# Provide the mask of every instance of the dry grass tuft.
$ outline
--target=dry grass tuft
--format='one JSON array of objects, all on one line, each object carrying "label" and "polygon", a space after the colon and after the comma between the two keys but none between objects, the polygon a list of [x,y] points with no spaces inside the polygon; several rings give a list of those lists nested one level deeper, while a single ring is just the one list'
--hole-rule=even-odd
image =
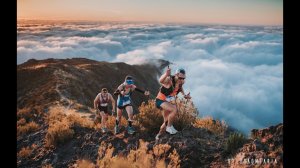
[{"label": "dry grass tuft", "polygon": [[232,156],[236,154],[239,148],[241,148],[247,141],[246,137],[241,133],[237,132],[233,132],[235,133],[231,133],[225,144],[225,154],[232,155]]},{"label": "dry grass tuft", "polygon": [[[103,142],[101,144],[98,151],[99,157],[97,162],[97,166],[105,168],[110,167],[115,167],[115,168],[119,167],[130,168],[134,167],[141,168],[149,168],[156,167],[160,168],[171,167],[180,167],[180,164],[181,160],[175,148],[171,153],[170,148],[171,148],[168,144],[162,145],[164,144],[156,145],[153,150],[148,150],[148,147],[147,147],[149,143],[142,140],[140,140],[139,143],[140,144],[138,149],[134,150],[130,150],[129,154],[126,156],[113,156],[114,148],[111,144],[107,144]],[[165,160],[169,160],[169,164],[167,165]]]},{"label": "dry grass tuft", "polygon": [[[142,104],[139,108],[139,114],[135,116],[138,122],[138,126],[143,130],[149,133],[153,133],[159,131],[160,127],[163,122],[162,111],[155,106],[155,101],[153,100],[149,100],[147,104],[143,102]],[[198,112],[194,105],[191,101],[188,101],[181,99],[178,98],[176,102],[177,102],[178,114],[176,118],[175,117],[174,125],[176,129],[181,130],[187,127],[192,125],[195,121],[198,114]]]},{"label": "dry grass tuft", "polygon": [[216,134],[223,135],[224,135],[227,130],[228,127],[225,121],[214,120],[212,117],[206,117],[204,118],[197,118],[194,123],[193,126],[197,128],[203,128],[208,130]]},{"label": "dry grass tuft", "polygon": [[[115,126],[115,118],[117,117],[113,116],[108,116],[107,123],[107,127],[109,130],[113,130]],[[127,121],[123,116],[119,124],[121,126],[127,126]],[[134,122],[133,125],[135,124]]]},{"label": "dry grass tuft", "polygon": [[40,127],[39,125],[34,122],[33,121],[28,123],[24,123],[25,118],[23,121],[22,119],[18,121],[17,124],[17,137],[24,135],[26,135],[33,132],[37,131]]},{"label": "dry grass tuft", "polygon": [[176,118],[175,117],[174,125],[177,130],[181,130],[190,126],[194,123],[196,119],[199,114],[199,113],[197,109],[194,105],[192,101],[189,100],[189,101],[182,98],[178,98],[176,102],[177,102],[176,105],[178,110],[178,114]]},{"label": "dry grass tuft", "polygon": [[47,165],[42,166],[42,168],[53,168],[51,164],[47,164]]},{"label": "dry grass tuft", "polygon": [[26,120],[23,118],[19,119],[17,122],[17,126],[24,126],[26,124]]},{"label": "dry grass tuft", "polygon": [[49,110],[49,114],[47,118],[47,121],[49,125],[48,131],[46,135],[46,146],[49,147],[53,145],[55,146],[59,144],[59,143],[63,143],[67,141],[72,138],[74,134],[74,130],[72,128],[73,126],[77,126],[89,128],[93,128],[94,126],[94,122],[86,118],[82,118],[79,114],[73,113],[75,112],[66,111],[66,109],[61,107],[54,107]]},{"label": "dry grass tuft", "polygon": [[94,126],[94,125],[93,121],[89,120],[90,119],[80,117],[78,114],[71,114],[67,116],[67,119],[71,126],[74,126],[75,125],[87,128],[93,128]]},{"label": "dry grass tuft", "polygon": [[46,136],[46,147],[49,147],[53,145],[55,146],[59,144],[59,143],[63,143],[72,138],[74,134],[74,130],[70,129],[70,125],[69,127],[68,123],[61,122],[57,122],[56,124],[50,126],[48,129]]},{"label": "dry grass tuft", "polygon": [[178,168],[180,167],[180,163],[181,163],[180,157],[176,150],[177,149],[173,149],[172,153],[169,154],[168,159],[170,159],[170,161],[167,167],[173,168],[176,167],[174,168]]},{"label": "dry grass tuft", "polygon": [[27,121],[31,121],[37,118],[40,114],[38,111],[39,111],[38,108],[24,108],[22,109],[18,109],[17,112],[17,119],[19,120],[23,118]]},{"label": "dry grass tuft", "polygon": [[160,144],[156,145],[153,149],[154,155],[159,158],[167,157],[166,156],[171,147],[170,145],[166,144]]},{"label": "dry grass tuft", "polygon": [[79,168],[94,168],[97,166],[89,160],[81,159],[83,160],[77,160],[74,167]]},{"label": "dry grass tuft", "polygon": [[23,147],[17,154],[18,157],[27,158],[32,154],[32,152],[36,147],[36,145],[34,144],[31,145],[33,146]]},{"label": "dry grass tuft", "polygon": [[24,108],[17,111],[17,118],[19,119],[23,118],[26,119],[30,119],[34,116],[33,115],[30,108]]}]

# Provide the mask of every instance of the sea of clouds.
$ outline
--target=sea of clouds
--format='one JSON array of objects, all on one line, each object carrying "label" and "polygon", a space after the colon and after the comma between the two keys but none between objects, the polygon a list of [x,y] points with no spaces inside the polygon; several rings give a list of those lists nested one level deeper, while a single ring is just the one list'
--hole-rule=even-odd
[{"label": "sea of clouds", "polygon": [[170,67],[174,73],[177,68],[181,67],[186,69],[187,75],[185,86],[186,93],[190,91],[194,102],[200,113],[200,117],[209,116],[225,121],[230,125],[248,134],[252,128],[262,128],[282,122],[283,118],[283,28],[279,26],[254,26],[208,25],[154,24],[130,23],[107,23],[83,22],[79,23],[33,22],[18,23],[17,30],[17,64],[25,63],[28,59],[65,58],[84,57],[92,60],[115,62],[125,62],[129,64],[139,64],[146,63],[153,59],[161,59],[168,60],[173,63]]}]

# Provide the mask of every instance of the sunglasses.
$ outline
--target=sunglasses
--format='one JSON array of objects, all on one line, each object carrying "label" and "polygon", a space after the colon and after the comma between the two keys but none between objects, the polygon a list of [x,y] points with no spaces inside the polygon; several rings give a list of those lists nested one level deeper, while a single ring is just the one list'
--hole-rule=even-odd
[{"label": "sunglasses", "polygon": [[179,77],[177,78],[180,80],[185,80],[185,78]]},{"label": "sunglasses", "polygon": [[132,80],[126,80],[126,83],[129,84],[129,85],[134,83],[134,81]]}]

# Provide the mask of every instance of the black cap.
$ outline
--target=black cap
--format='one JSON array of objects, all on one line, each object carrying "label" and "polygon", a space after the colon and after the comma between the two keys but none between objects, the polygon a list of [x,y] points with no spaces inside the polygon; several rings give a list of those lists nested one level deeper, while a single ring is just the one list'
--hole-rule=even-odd
[{"label": "black cap", "polygon": [[125,80],[132,80],[134,78],[132,76],[128,75],[125,77]]},{"label": "black cap", "polygon": [[180,73],[185,74],[185,70],[182,68],[180,68],[176,70],[176,73]]}]

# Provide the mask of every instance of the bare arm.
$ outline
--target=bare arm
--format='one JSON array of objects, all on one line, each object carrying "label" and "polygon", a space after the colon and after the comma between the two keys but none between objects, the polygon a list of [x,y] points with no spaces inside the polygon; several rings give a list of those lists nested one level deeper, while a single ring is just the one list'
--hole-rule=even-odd
[{"label": "bare arm", "polygon": [[97,104],[99,103],[100,99],[98,95],[97,95],[95,99],[94,100],[94,108],[97,109]]},{"label": "bare arm", "polygon": [[167,80],[168,78],[166,77],[169,77],[171,73],[171,69],[168,67],[165,73],[160,77],[159,82],[162,84],[166,84],[167,82],[166,78]]},{"label": "bare arm", "polygon": [[112,109],[115,113],[115,101],[113,97],[111,96],[113,95],[110,95],[110,99],[112,103]]},{"label": "bare arm", "polygon": [[113,94],[116,96],[117,96],[122,93],[121,92],[123,89],[123,84],[122,84],[120,85],[119,85],[117,89]]},{"label": "bare arm", "polygon": [[159,82],[162,84],[166,83],[166,80],[168,76],[166,72],[165,74],[164,74],[160,77]]},{"label": "bare arm", "polygon": [[182,95],[184,95],[184,98],[187,99],[191,99],[190,92],[186,95],[185,94],[183,87],[181,90]]}]

